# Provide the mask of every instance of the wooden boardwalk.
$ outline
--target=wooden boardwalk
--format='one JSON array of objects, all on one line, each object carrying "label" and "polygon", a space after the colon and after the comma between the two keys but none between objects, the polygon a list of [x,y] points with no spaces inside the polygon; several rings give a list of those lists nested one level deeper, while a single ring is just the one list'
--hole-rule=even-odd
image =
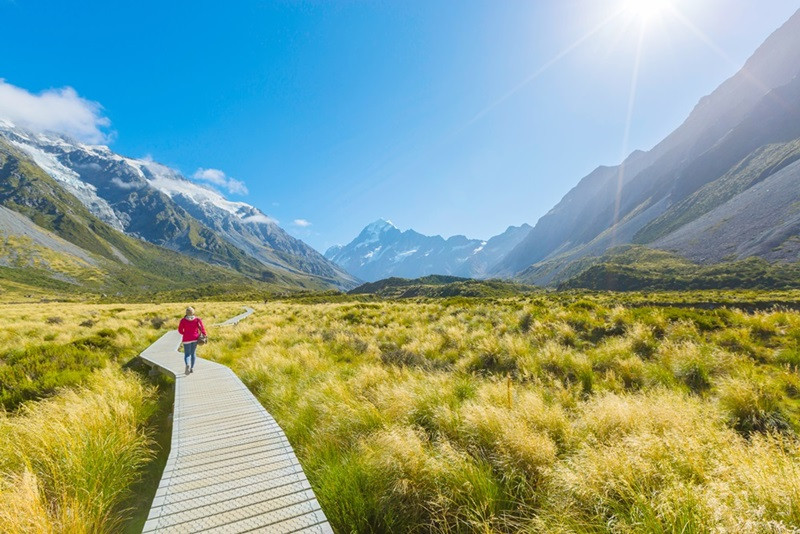
[{"label": "wooden boardwalk", "polygon": [[[233,372],[226,366],[200,358],[196,361],[194,373],[185,376],[183,355],[177,351],[181,339],[177,331],[170,331],[139,355],[143,361],[176,377],[171,451],[142,533],[180,533],[203,532],[226,533],[257,532],[280,533],[333,533],[289,443],[280,427]],[[253,311],[249,309],[245,313],[221,324],[235,324]]]}]

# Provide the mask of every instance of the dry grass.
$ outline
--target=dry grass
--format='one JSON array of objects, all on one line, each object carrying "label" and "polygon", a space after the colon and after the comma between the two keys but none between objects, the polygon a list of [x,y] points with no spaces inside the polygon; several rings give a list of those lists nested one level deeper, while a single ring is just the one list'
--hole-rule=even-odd
[{"label": "dry grass", "polygon": [[24,406],[18,415],[0,415],[0,433],[4,438],[0,448],[0,532],[27,532],[38,533],[65,532],[76,533],[115,532],[127,514],[118,508],[126,497],[128,489],[137,479],[143,467],[152,455],[152,443],[143,428],[153,410],[154,391],[129,373],[106,369],[93,374],[85,387],[63,391],[52,398]]},{"label": "dry grass", "polygon": [[[234,328],[213,330],[202,355],[232,366],[286,430],[328,518],[339,532],[796,532],[800,526],[800,313],[787,311],[747,312],[682,308],[631,307],[612,296],[541,295],[513,299],[316,303],[279,302],[255,305],[256,314]],[[161,333],[152,320],[165,317],[164,329],[182,313],[183,305],[69,305],[55,310],[41,307],[2,307],[14,326],[0,333],[0,351],[52,343],[63,346],[110,329],[117,356],[106,356],[97,367],[115,366]],[[113,531],[124,516],[118,504],[131,479],[118,472],[106,504],[73,503],[72,487],[100,491],[75,477],[53,486],[57,462],[22,461],[7,447],[1,449],[3,510],[18,510],[13,529],[32,532]],[[111,411],[103,421],[124,420],[118,447],[81,449],[83,440],[64,432],[40,442],[64,444],[64,449],[30,446],[31,454],[56,458],[97,458],[117,449],[132,466],[148,458],[147,436],[126,410]],[[64,392],[3,419],[4,430],[49,413],[57,422],[62,401],[104,414],[96,389],[88,385],[74,393]],[[209,323],[239,313],[239,304],[205,304],[197,311]],[[126,397],[134,412],[146,415],[148,387],[142,398]],[[116,375],[119,371],[98,371],[74,380],[75,384]],[[80,507],[80,526],[68,524],[62,511]],[[652,300],[693,300],[693,294],[649,295]],[[121,444],[143,444],[140,457]],[[53,315],[63,319],[45,327],[44,320]]]},{"label": "dry grass", "polygon": [[[124,509],[132,500],[131,489],[151,465],[156,451],[152,414],[156,408],[156,391],[134,373],[120,368],[181,318],[185,305],[93,305],[60,303],[56,305],[0,305],[5,327],[0,332],[0,399],[9,411],[0,408],[0,533],[96,533],[121,531],[133,511]],[[202,310],[209,325],[240,312],[239,304],[218,304]]]},{"label": "dry grass", "polygon": [[295,446],[324,509],[338,531],[469,532],[737,532],[789,532],[800,527],[797,514],[799,403],[796,370],[787,364],[799,343],[800,314],[789,312],[702,311],[687,309],[627,308],[602,300],[537,297],[492,301],[442,301],[309,304],[275,303],[257,306],[257,314],[236,328],[221,333],[205,354],[231,365],[281,423]]}]

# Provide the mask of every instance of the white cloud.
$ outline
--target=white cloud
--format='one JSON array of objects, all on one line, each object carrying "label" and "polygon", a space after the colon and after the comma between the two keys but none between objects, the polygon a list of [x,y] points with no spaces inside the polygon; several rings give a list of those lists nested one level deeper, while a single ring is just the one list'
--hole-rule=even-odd
[{"label": "white cloud", "polygon": [[312,223],[305,219],[295,219],[293,222],[294,225],[300,227],[304,227],[302,228],[308,227],[312,225]]},{"label": "white cloud", "polygon": [[115,177],[111,179],[111,183],[121,189],[126,190],[140,189],[143,185],[135,182],[125,182],[118,178],[119,177]]},{"label": "white cloud", "polygon": [[253,223],[274,224],[278,224],[279,222],[278,220],[274,219],[263,214],[257,214],[242,218],[242,221],[246,223]]},{"label": "white cloud", "polygon": [[222,187],[232,194],[237,194],[244,195],[248,194],[248,190],[244,182],[240,181],[228,176],[222,171],[218,169],[210,169],[198,168],[193,175],[193,179],[204,181]]},{"label": "white cloud", "polygon": [[80,141],[95,144],[109,142],[111,134],[102,130],[110,126],[110,120],[102,115],[102,106],[98,103],[80,97],[73,88],[50,89],[37,94],[33,94],[22,88],[13,85],[0,78],[0,117],[8,120],[19,126],[38,132],[53,132],[65,134]]}]

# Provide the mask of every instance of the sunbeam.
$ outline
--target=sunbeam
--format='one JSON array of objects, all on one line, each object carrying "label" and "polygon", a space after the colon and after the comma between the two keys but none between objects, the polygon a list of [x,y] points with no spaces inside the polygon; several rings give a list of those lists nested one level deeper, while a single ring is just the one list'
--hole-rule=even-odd
[{"label": "sunbeam", "polygon": [[419,152],[416,157],[391,174],[381,179],[372,179],[368,186],[369,190],[374,190],[389,181],[398,179],[408,172],[424,163],[432,157],[444,146],[530,83],[540,76],[550,68],[591,38],[624,13],[624,9],[620,8],[599,23],[568,46],[563,49],[515,86],[477,113],[470,119],[450,132],[443,135],[436,141],[430,144]]},{"label": "sunbeam", "polygon": [[627,156],[630,131],[638,85],[638,81],[640,69],[644,38],[645,26],[641,25],[640,27],[634,64],[629,91],[629,95],[626,114],[626,119],[622,142],[621,155],[621,160],[617,180],[617,189],[615,197],[614,216],[614,223],[612,227],[612,243],[616,244],[616,234],[621,202],[621,193],[623,185],[625,173],[625,160]]},{"label": "sunbeam", "polygon": [[507,100],[531,82],[537,78],[562,59],[600,31],[607,25],[622,14],[624,10],[620,9],[602,21],[597,25],[542,65],[542,66],[496,100],[479,112],[461,128],[454,133],[459,133],[465,128],[473,124],[495,108]]}]

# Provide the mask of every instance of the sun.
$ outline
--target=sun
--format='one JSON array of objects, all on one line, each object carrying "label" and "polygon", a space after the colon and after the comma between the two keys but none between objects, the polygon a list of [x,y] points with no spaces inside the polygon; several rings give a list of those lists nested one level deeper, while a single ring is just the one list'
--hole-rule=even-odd
[{"label": "sun", "polygon": [[660,17],[663,13],[672,7],[670,0],[624,0],[624,11],[644,22]]}]

